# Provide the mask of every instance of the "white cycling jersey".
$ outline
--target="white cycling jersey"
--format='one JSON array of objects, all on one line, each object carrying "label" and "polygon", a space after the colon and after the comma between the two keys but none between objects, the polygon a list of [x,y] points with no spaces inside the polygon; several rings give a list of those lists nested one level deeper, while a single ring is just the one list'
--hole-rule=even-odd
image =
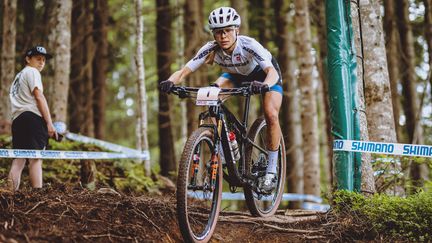
[{"label": "white cycling jersey", "polygon": [[224,72],[237,74],[248,75],[254,70],[258,64],[263,70],[268,67],[274,67],[272,63],[272,54],[254,39],[250,37],[239,35],[237,39],[236,45],[231,55],[228,54],[219,47],[216,41],[209,42],[200,49],[194,58],[185,65],[194,72],[196,70],[204,63],[208,55],[214,51],[215,53],[214,62],[220,66]]}]

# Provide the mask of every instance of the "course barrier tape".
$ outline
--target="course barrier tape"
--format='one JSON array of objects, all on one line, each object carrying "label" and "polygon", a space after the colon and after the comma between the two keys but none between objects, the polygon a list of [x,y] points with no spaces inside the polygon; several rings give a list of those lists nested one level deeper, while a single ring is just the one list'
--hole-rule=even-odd
[{"label": "course barrier tape", "polygon": [[408,144],[394,143],[372,142],[366,141],[344,140],[334,140],[333,146],[333,150],[336,151],[361,152],[372,153],[393,155],[410,156],[427,157],[432,158],[432,146],[426,145]]},{"label": "course barrier tape", "polygon": [[66,138],[70,140],[85,143],[93,144],[114,152],[98,152],[76,151],[68,151],[46,150],[33,150],[11,149],[0,149],[0,158],[20,158],[43,159],[115,159],[131,159],[148,160],[150,159],[150,155],[148,151],[141,151],[133,149],[112,143],[101,140],[88,137],[68,132],[65,135]]},{"label": "course barrier tape", "polygon": [[303,202],[302,205],[302,209],[309,210],[319,211],[322,212],[326,212],[330,209],[330,205],[320,204],[307,202]]},{"label": "course barrier tape", "polygon": [[97,152],[75,151],[68,151],[46,150],[29,150],[7,149],[0,149],[0,158],[19,158],[42,159],[103,159],[148,159],[148,153],[136,154],[115,153],[107,152]]},{"label": "course barrier tape", "polygon": [[[65,137],[70,140],[89,144],[93,144],[111,151],[116,152],[130,154],[142,154],[142,153],[141,151],[134,149],[133,149],[119,145],[101,140],[73,133],[69,132],[65,134]],[[147,153],[149,152],[145,151],[143,153]]]},{"label": "course barrier tape", "polygon": [[387,174],[398,175],[402,176],[405,174],[397,170],[388,170],[390,171],[384,170],[376,170],[378,171],[374,171],[374,176],[377,176],[383,174]]},{"label": "course barrier tape", "polygon": [[[310,201],[308,202],[302,202],[302,209],[321,211],[327,211],[331,207],[325,204],[321,204],[323,199],[314,195],[310,195],[291,193],[284,193],[282,197],[282,201]],[[240,192],[233,193],[227,192],[222,192],[222,200],[245,200],[244,193]],[[204,199],[204,192],[200,191],[189,191],[188,196],[193,198]],[[268,199],[268,201],[272,201],[273,198],[270,196],[264,196],[259,200],[264,200]],[[206,194],[207,198],[209,196]]]}]

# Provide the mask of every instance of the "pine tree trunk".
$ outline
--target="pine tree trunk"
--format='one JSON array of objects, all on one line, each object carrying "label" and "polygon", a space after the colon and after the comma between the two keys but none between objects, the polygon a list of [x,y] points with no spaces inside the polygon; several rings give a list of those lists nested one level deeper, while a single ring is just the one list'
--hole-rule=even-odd
[{"label": "pine tree trunk", "polygon": [[325,182],[326,180],[329,188],[333,183],[332,165],[333,151],[333,138],[331,130],[330,104],[328,91],[327,68],[327,37],[325,21],[326,18],[325,13],[325,4],[323,4],[321,0],[314,0],[314,5],[310,7],[313,12],[312,19],[313,23],[316,27],[318,37],[313,39],[316,40],[319,51],[316,62],[319,75],[318,98],[319,121],[320,141],[320,148],[323,155],[321,164],[321,168],[326,172],[322,173],[326,176]]},{"label": "pine tree trunk", "polygon": [[13,81],[15,73],[15,66],[16,22],[17,0],[3,0],[3,12],[2,19],[3,23],[2,34],[2,40],[0,66],[0,134],[10,133],[11,117],[11,108],[9,98],[9,92],[10,86]]},{"label": "pine tree trunk", "polygon": [[[302,130],[301,126],[299,98],[296,93],[298,89],[297,79],[295,78],[296,62],[294,43],[293,37],[293,32],[289,32],[289,29],[292,29],[293,19],[289,11],[288,4],[284,3],[284,0],[276,0],[274,4],[276,19],[277,34],[276,38],[279,49],[278,61],[282,73],[284,93],[281,118],[282,122],[282,130],[286,147],[287,165],[287,184],[288,192],[302,194],[304,189],[303,174]],[[297,209],[301,208],[301,201],[290,201],[289,208]]]},{"label": "pine tree trunk", "polygon": [[[169,96],[163,92],[159,92],[159,112],[158,116],[159,126],[159,136],[160,160],[161,175],[165,176],[169,176],[176,171],[176,163],[174,145],[174,140],[172,130],[170,104]],[[172,72],[170,67],[172,62],[171,53],[171,31],[172,15],[170,9],[170,5],[168,0],[156,0],[158,10],[157,17],[157,36],[157,56],[158,78],[161,81],[167,80]]]},{"label": "pine tree trunk", "polygon": [[71,54],[73,58],[71,60],[71,71],[69,99],[68,109],[70,116],[70,131],[84,134],[88,136],[94,136],[93,115],[93,88],[92,77],[93,73],[92,66],[95,50],[92,35],[93,18],[90,6],[91,2],[81,0],[79,1],[73,1],[72,24],[72,37]]},{"label": "pine tree trunk", "polygon": [[[397,4],[396,11],[399,18],[398,24],[403,57],[401,60],[400,70],[402,71],[401,76],[401,80],[403,88],[403,92],[404,99],[403,106],[406,118],[406,127],[408,134],[409,142],[415,144],[423,144],[423,130],[419,120],[421,115],[419,109],[418,96],[417,98],[416,87],[417,81],[415,71],[415,62],[414,39],[411,24],[409,20],[409,13],[408,9],[409,5],[409,0],[397,0]],[[410,176],[414,186],[417,187],[422,187],[425,179],[427,179],[427,168],[425,164],[420,164],[412,162],[410,168]]]},{"label": "pine tree trunk", "polygon": [[[423,0],[425,7],[425,24],[424,22],[425,35],[428,48],[429,64],[429,68],[432,69],[432,0]],[[432,85],[431,70],[429,70],[429,79],[431,90],[430,88],[431,94],[430,94],[432,97]]]},{"label": "pine tree trunk", "polygon": [[[83,0],[75,0],[72,5],[72,26],[71,49],[71,63],[70,84],[68,110],[69,118],[69,127],[70,131],[80,133],[89,136],[93,136],[93,120],[92,99],[93,95],[92,86],[92,66],[94,51],[92,36],[92,16],[90,10],[90,2]],[[95,161],[90,160],[81,160],[81,182],[83,186],[92,189],[94,188],[96,171]]]},{"label": "pine tree trunk", "polygon": [[[140,125],[139,128],[140,147],[138,148],[142,151],[149,151],[149,146],[147,133],[148,129],[147,104],[147,97],[145,85],[145,71],[143,49],[144,23],[142,13],[142,0],[135,0],[136,12],[136,51],[135,62],[137,67],[137,71],[138,101],[138,111],[139,117],[138,121]],[[151,169],[150,160],[146,159],[144,162],[145,175],[149,177],[151,174]]]},{"label": "pine tree trunk", "polygon": [[241,17],[241,21],[240,32],[242,35],[248,35],[249,31],[248,14],[249,16],[248,6],[249,8],[249,2],[245,0],[230,0],[231,5],[238,13]]},{"label": "pine tree trunk", "polygon": [[50,23],[52,24],[52,28],[48,38],[49,41],[48,48],[53,54],[53,58],[50,62],[50,69],[53,70],[53,74],[47,77],[49,85],[50,83],[48,98],[49,106],[51,110],[51,114],[53,121],[67,122],[67,108],[69,85],[70,66],[71,34],[71,25],[72,1],[66,0],[55,5],[51,17]]},{"label": "pine tree trunk", "polygon": [[365,85],[365,95],[367,111],[367,117],[369,129],[369,136],[371,141],[382,142],[397,142],[396,137],[391,100],[390,86],[388,73],[387,69],[386,52],[382,27],[382,23],[378,0],[370,1],[366,4],[361,3],[360,8],[362,20],[362,32],[364,53]]},{"label": "pine tree trunk", "polygon": [[319,196],[320,194],[320,177],[319,154],[318,126],[317,115],[316,92],[314,88],[312,76],[313,60],[311,53],[312,48],[311,41],[311,36],[308,1],[298,0],[294,1],[296,11],[294,19],[296,30],[296,38],[297,58],[299,66],[299,84],[301,92],[301,99],[302,113],[301,115],[304,159],[304,193]]},{"label": "pine tree trunk", "polygon": [[83,98],[85,110],[84,123],[84,134],[87,134],[89,136],[94,137],[94,129],[93,116],[94,118],[93,109],[93,95],[94,91],[93,86],[93,62],[96,48],[92,38],[93,26],[93,15],[91,9],[91,2],[85,0],[85,14],[87,22],[84,29],[86,35],[84,40],[85,50],[83,63],[82,67],[84,68],[84,93]]},{"label": "pine tree trunk", "polygon": [[[357,58],[357,85],[358,101],[356,101],[359,110],[358,114],[360,126],[360,137],[362,141],[369,141],[368,122],[366,114],[364,82],[374,82],[374,80],[364,79],[364,78],[367,73],[362,72],[368,68],[369,71],[371,67],[369,61],[362,62],[363,55],[366,57],[370,57],[370,48],[365,48],[363,53],[362,45],[361,41],[364,33],[372,31],[371,29],[371,25],[377,24],[369,21],[359,19],[359,10],[356,4],[351,3],[351,9],[352,23],[354,31],[356,52],[361,58]],[[361,168],[361,190],[363,193],[372,194],[376,192],[374,174],[371,162],[371,154],[367,153],[362,153],[361,156],[362,163]],[[363,34],[360,31],[360,24],[362,27]],[[371,6],[364,6],[365,9]],[[370,93],[368,97],[372,97]],[[368,62],[368,65],[364,64]]]},{"label": "pine tree trunk", "polygon": [[71,32],[72,32],[71,39],[71,56],[74,56],[71,60],[70,86],[69,95],[68,109],[69,119],[69,130],[72,132],[80,132],[80,126],[83,121],[84,111],[80,101],[81,95],[83,92],[81,89],[81,76],[83,53],[84,53],[83,48],[82,39],[85,34],[83,28],[83,18],[85,18],[80,15],[83,15],[82,10],[82,1],[73,1],[72,17]]},{"label": "pine tree trunk", "polygon": [[385,38],[388,69],[390,83],[392,102],[394,122],[396,131],[397,141],[400,141],[402,130],[399,120],[401,111],[400,97],[398,93],[399,75],[399,62],[400,58],[398,47],[399,44],[398,39],[398,35],[397,22],[398,16],[395,15],[395,4],[394,0],[384,0],[384,8],[385,12],[384,19],[384,29],[386,33]]},{"label": "pine tree trunk", "polygon": [[40,42],[36,36],[37,33],[35,33],[37,28],[35,28],[36,18],[36,13],[35,8],[36,0],[19,0],[17,4],[18,9],[22,9],[24,16],[24,21],[23,25],[24,33],[26,33],[26,35],[20,36],[18,34],[16,42],[17,46],[22,46],[24,51],[25,50],[26,50],[37,43],[41,43]]},{"label": "pine tree trunk", "polygon": [[267,48],[268,44],[271,39],[271,24],[272,26],[270,14],[269,16],[270,11],[268,11],[271,7],[271,0],[260,0],[257,5],[253,5],[258,7],[257,12],[256,19],[258,23],[256,27],[258,30],[258,39],[261,44],[265,47]]},{"label": "pine tree trunk", "polygon": [[[184,29],[186,34],[185,47],[185,56],[189,58],[193,57],[199,49],[204,43],[203,38],[204,33],[203,32],[204,27],[203,24],[203,20],[200,16],[202,15],[199,0],[190,0],[185,2],[185,16]],[[189,99],[187,102],[188,124],[188,136],[198,127],[198,110],[195,104],[194,100]],[[195,87],[199,87],[208,84],[204,66],[203,66],[188,77],[186,85]]]},{"label": "pine tree trunk", "polygon": [[106,84],[108,64],[108,38],[107,40],[108,27],[109,9],[108,2],[104,0],[94,0],[94,8],[93,12],[94,16],[94,23],[93,27],[94,31],[93,38],[96,48],[95,59],[93,62],[93,85],[94,91],[93,102],[93,120],[95,137],[101,139],[105,138],[105,116],[106,98],[105,100],[106,92]]}]

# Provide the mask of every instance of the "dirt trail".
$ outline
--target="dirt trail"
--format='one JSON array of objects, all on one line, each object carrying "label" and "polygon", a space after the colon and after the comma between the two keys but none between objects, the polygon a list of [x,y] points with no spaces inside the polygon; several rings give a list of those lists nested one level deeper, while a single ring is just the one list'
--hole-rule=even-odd
[{"label": "dirt trail", "polygon": [[[0,191],[0,242],[182,242],[176,219],[174,193],[162,196],[143,196],[137,197],[126,195],[121,195],[109,188],[91,192],[86,190],[69,188],[60,186],[56,188],[47,188],[40,190],[33,190],[23,191],[13,194],[5,190]],[[332,239],[333,235],[328,235],[322,225],[325,220],[326,215],[307,211],[290,211],[286,214],[283,210],[269,218],[252,218],[247,212],[222,212],[212,242],[289,242],[310,241],[325,242]]]}]

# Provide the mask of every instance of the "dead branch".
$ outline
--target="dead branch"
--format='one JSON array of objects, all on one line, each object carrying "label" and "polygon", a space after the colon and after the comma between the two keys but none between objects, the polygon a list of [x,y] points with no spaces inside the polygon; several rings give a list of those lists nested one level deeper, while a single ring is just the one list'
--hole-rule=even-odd
[{"label": "dead branch", "polygon": [[277,215],[270,217],[261,218],[248,216],[236,215],[238,216],[221,216],[220,215],[219,220],[229,222],[234,222],[232,223],[239,222],[237,223],[248,222],[265,222],[282,224],[286,224],[304,222],[311,222],[318,221],[320,217],[316,216],[296,217]]},{"label": "dead branch", "polygon": [[39,202],[33,207],[31,209],[24,213],[26,215],[33,211],[39,206],[45,203],[47,201],[41,201]]},{"label": "dead branch", "polygon": [[320,230],[306,230],[298,229],[288,228],[284,228],[277,226],[269,224],[265,224],[264,222],[263,226],[274,229],[280,231],[292,233],[297,233],[310,234],[318,232]]},{"label": "dead branch", "polygon": [[133,238],[132,237],[124,236],[115,235],[110,233],[106,234],[94,235],[84,235],[82,236],[86,239],[97,238],[109,237],[107,238],[111,239],[111,237],[116,238],[126,239],[133,240]]},{"label": "dead branch", "polygon": [[144,212],[137,208],[134,208],[134,211],[143,216],[148,222],[160,232],[162,232],[160,228],[151,220],[149,218]]}]

